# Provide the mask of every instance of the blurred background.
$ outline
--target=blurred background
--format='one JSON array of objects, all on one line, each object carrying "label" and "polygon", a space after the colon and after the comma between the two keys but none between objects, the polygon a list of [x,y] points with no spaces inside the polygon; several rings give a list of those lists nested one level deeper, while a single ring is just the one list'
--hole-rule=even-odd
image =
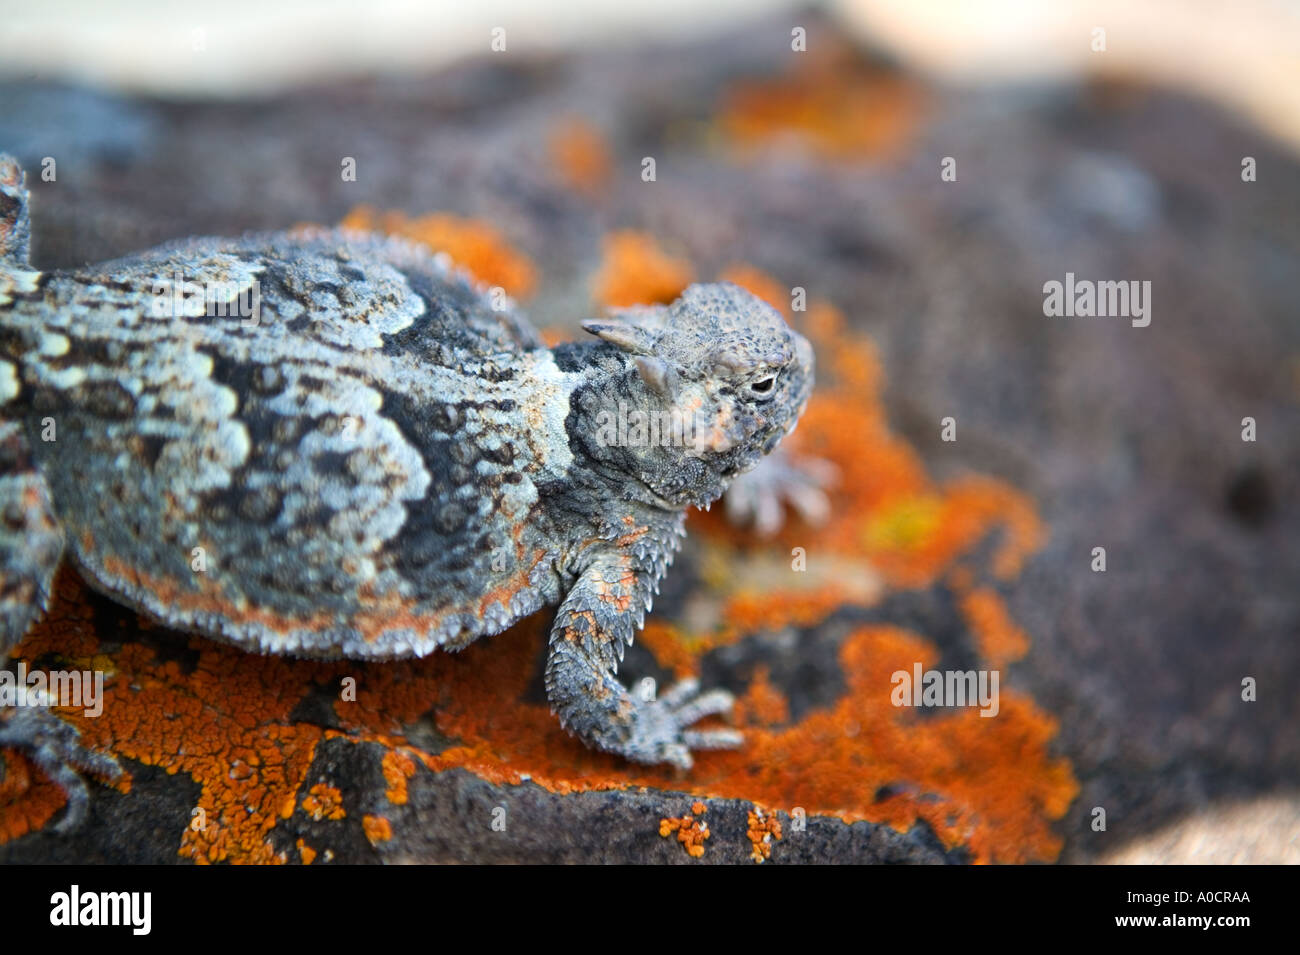
[{"label": "blurred background", "polygon": [[[812,8],[796,0],[725,0],[707,5],[678,0],[649,4],[570,0],[541,7],[516,0],[496,0],[467,4],[390,0],[263,3],[252,0],[176,4],[161,0],[126,0],[105,4],[81,0],[52,0],[40,4],[0,3],[5,16],[3,75],[69,80],[170,97],[249,95],[330,77],[419,74],[481,51],[490,28],[506,25],[518,51],[557,53],[593,46],[618,47],[653,41],[684,41],[722,32],[739,21]],[[832,0],[816,5],[858,37],[934,75],[972,83],[1066,79],[1090,72],[1125,74],[1194,90],[1242,112],[1292,143],[1300,141],[1300,78],[1295,39],[1300,27],[1300,6],[1287,0],[1147,0],[1141,3],[1107,0],[1045,4],[1027,0],[889,2],[885,0]],[[1099,26],[1116,31],[1123,41],[1109,47],[1103,64],[1079,38]]]},{"label": "blurred background", "polygon": [[[790,3],[779,0],[619,3],[16,2],[0,2],[0,148],[18,155],[32,180],[36,266],[76,267],[184,236],[341,223],[421,240],[515,297],[553,341],[577,335],[577,322],[608,307],[673,298],[690,280],[726,277],[765,295],[815,340],[820,386],[795,450],[840,468],[827,526],[791,521],[773,542],[701,516],[626,673],[698,673],[740,695],[751,755],[704,761],[688,782],[594,763],[559,739],[529,750],[512,733],[542,705],[532,683],[493,705],[505,716],[473,731],[455,713],[487,705],[459,670],[428,672],[439,706],[407,714],[405,737],[432,754],[448,736],[478,755],[413,777],[411,802],[386,809],[396,836],[369,850],[391,859],[689,859],[643,821],[683,814],[679,789],[706,799],[716,817],[705,862],[747,859],[745,805],[807,809],[819,824],[770,850],[771,861],[1300,861],[1300,406],[1300,161],[1300,2],[1218,0]],[[997,720],[880,709],[889,671],[918,659],[942,667],[1000,666],[1008,697]],[[1152,323],[1046,317],[1042,286],[1065,277],[1151,282]],[[467,785],[486,799],[513,799],[531,831],[565,833],[514,845],[449,822]],[[382,796],[390,774],[332,751],[341,789]],[[252,839],[273,848],[336,838],[295,817]],[[67,850],[38,832],[0,846],[0,859],[50,859]],[[168,803],[171,781],[151,778],[128,798]],[[107,827],[77,851],[121,860]],[[173,859],[175,845],[141,836],[138,859]],[[522,630],[515,651],[523,675],[537,660]],[[787,571],[791,547],[807,549],[809,573]],[[275,721],[329,725],[304,710]]]}]

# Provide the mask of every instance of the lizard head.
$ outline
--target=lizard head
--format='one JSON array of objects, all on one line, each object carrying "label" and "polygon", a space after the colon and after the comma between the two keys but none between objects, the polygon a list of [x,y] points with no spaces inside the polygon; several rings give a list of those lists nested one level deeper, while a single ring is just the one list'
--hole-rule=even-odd
[{"label": "lizard head", "polygon": [[626,449],[622,465],[661,502],[677,507],[708,505],[719,496],[734,477],[752,468],[795,427],[813,387],[814,359],[810,342],[787,326],[780,312],[759,298],[731,283],[690,285],[672,305],[624,310],[613,319],[588,321],[583,326],[622,353],[625,385],[618,393],[627,403],[599,420],[608,426],[602,436]]}]

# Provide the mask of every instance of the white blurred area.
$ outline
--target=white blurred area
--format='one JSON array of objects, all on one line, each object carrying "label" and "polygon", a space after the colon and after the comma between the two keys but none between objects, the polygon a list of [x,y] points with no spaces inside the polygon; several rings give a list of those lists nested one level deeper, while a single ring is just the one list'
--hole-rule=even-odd
[{"label": "white blurred area", "polygon": [[1288,793],[1262,797],[1252,802],[1233,802],[1211,807],[1180,820],[1158,831],[1139,838],[1103,856],[1100,861],[1104,864],[1129,865],[1242,865],[1300,865],[1300,795]]},{"label": "white blurred area", "polygon": [[[344,75],[421,74],[464,56],[487,53],[493,27],[505,27],[508,52],[560,51],[598,44],[613,48],[656,40],[686,40],[724,31],[734,24],[788,15],[793,26],[805,18],[809,4],[792,0],[475,0],[464,2],[404,0],[57,0],[0,0],[0,77],[33,76],[171,96],[241,96]],[[1097,74],[1145,79],[1212,98],[1300,148],[1300,0],[830,0],[823,6],[856,35],[926,72],[962,83],[1003,82]],[[1105,29],[1106,51],[1092,50],[1097,27]]]},{"label": "white blurred area", "polygon": [[524,55],[602,44],[615,46],[725,31],[728,25],[799,7],[790,0],[397,0],[29,0],[0,0],[0,75],[33,74],[160,94],[239,96],[326,78],[354,75],[424,73],[464,56],[489,53],[492,29],[505,28],[506,52]]},{"label": "white blurred area", "polygon": [[[886,2],[882,0],[845,0],[835,5],[842,18],[858,35],[872,38],[917,68],[961,82],[1009,81],[1093,74],[1136,78],[1203,96],[1241,114],[1300,150],[1300,0],[1015,0]],[[1105,30],[1106,51],[1093,52],[1094,29]]]}]

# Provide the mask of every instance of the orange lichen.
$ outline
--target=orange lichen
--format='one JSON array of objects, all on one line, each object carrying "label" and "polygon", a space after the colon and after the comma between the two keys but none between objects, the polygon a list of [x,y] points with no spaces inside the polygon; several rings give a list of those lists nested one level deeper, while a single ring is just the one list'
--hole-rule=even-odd
[{"label": "orange lichen", "polygon": [[779,310],[788,310],[790,306],[791,293],[772,277],[758,269],[743,263],[736,263],[719,272],[718,279],[738,285],[772,305]]},{"label": "orange lichen", "polygon": [[779,820],[775,815],[769,815],[756,805],[748,814],[747,836],[752,843],[751,860],[760,864],[768,860],[771,856],[773,842],[782,839],[783,833]]},{"label": "orange lichen", "polygon": [[660,820],[659,833],[661,837],[667,838],[675,833],[677,840],[693,858],[703,857],[705,849],[704,842],[712,836],[706,820],[694,818],[704,813],[706,806],[698,801],[692,804],[692,815],[684,815],[679,818],[665,818]]},{"label": "orange lichen", "polygon": [[[326,805],[308,779],[318,743],[326,739],[377,744],[385,749],[380,784],[397,805],[416,762],[433,771],[464,769],[496,784],[518,784],[524,778],[555,793],[646,787],[723,798],[908,828],[923,821],[948,848],[963,848],[976,862],[1052,860],[1062,844],[1052,829],[1078,791],[1068,763],[1050,752],[1056,723],[1003,675],[999,715],[984,719],[975,708],[935,710],[925,717],[890,702],[891,674],[938,663],[938,651],[927,635],[881,624],[860,627],[843,638],[837,655],[846,691],[798,718],[777,720],[771,673],[756,668],[741,701],[746,745],[740,751],[700,753],[690,774],[632,764],[589,749],[567,735],[530,687],[551,618],[544,612],[462,652],[391,664],[325,663],[253,655],[194,637],[184,666],[142,620],[140,636],[98,633],[79,578],[63,571],[50,614],[16,650],[18,659],[66,657],[112,661],[100,719],[62,711],[89,746],[195,780],[207,824],[177,832],[178,854],[197,861],[287,862],[273,845],[271,831],[298,806]],[[792,441],[797,451],[830,459],[842,474],[831,494],[834,519],[819,528],[794,521],[771,542],[733,531],[714,513],[691,518],[699,580],[674,619],[652,616],[643,641],[662,664],[680,674],[697,671],[703,652],[765,632],[819,625],[847,603],[871,607],[897,589],[953,586],[981,666],[993,667],[1022,655],[1028,643],[995,590],[975,580],[1011,580],[1045,534],[1031,501],[1004,481],[970,476],[939,483],[928,476],[919,455],[890,429],[880,396],[884,379],[876,352],[829,303],[810,299],[807,311],[790,316],[819,349],[819,386]],[[0,785],[0,840],[51,819],[59,801],[40,772],[12,771]],[[333,702],[340,729],[326,729],[293,716],[307,695],[346,676],[357,678],[356,699]],[[449,744],[437,753],[421,750],[403,732],[426,718]],[[706,827],[665,819],[665,834],[702,851]],[[728,271],[772,296],[782,286],[751,270]],[[792,549],[806,551],[807,569],[795,570]],[[981,543],[990,537],[996,546],[983,567]],[[6,752],[6,766],[26,765]]]},{"label": "orange lichen", "polygon": [[897,72],[862,62],[852,51],[831,48],[816,56],[797,56],[796,67],[779,76],[738,82],[727,92],[717,122],[721,141],[741,153],[782,140],[802,144],[819,157],[840,160],[897,156],[911,142],[923,111],[924,97],[915,83]]},{"label": "orange lichen", "polygon": [[374,815],[364,815],[363,820],[363,830],[368,840],[373,844],[390,840],[392,836],[392,829],[390,821],[385,817]]},{"label": "orange lichen", "polygon": [[[66,804],[66,796],[47,776],[18,751],[0,749],[0,844],[46,826]],[[56,601],[45,617],[45,625],[59,628],[63,636],[56,647],[51,647],[44,655],[50,666],[32,667],[35,654],[25,657],[31,669],[65,668],[78,670],[97,669],[105,671],[105,680],[112,678],[113,666],[111,659],[97,652],[98,642],[94,628],[94,614],[90,607],[74,602]],[[119,791],[129,791],[130,782],[128,774],[118,785]]]},{"label": "orange lichen", "polygon": [[756,668],[746,692],[736,701],[734,715],[736,722],[741,725],[775,726],[789,722],[789,704],[786,696],[771,683],[769,668],[761,665]]},{"label": "orange lichen", "polygon": [[24,756],[12,750],[0,751],[0,844],[43,828],[67,802],[63,792],[42,773],[37,772]]},{"label": "orange lichen", "polygon": [[342,804],[342,794],[337,788],[318,783],[310,788],[308,795],[302,800],[301,809],[316,821],[328,820],[340,820],[346,817],[346,813]]},{"label": "orange lichen", "polygon": [[303,839],[299,838],[295,844],[299,851],[301,859],[304,865],[311,865],[317,856],[316,850],[306,845]]},{"label": "orange lichen", "polygon": [[582,117],[570,116],[561,121],[553,130],[548,141],[551,161],[562,182],[570,188],[590,196],[599,194],[608,183],[613,168],[610,149],[603,135],[589,122]]},{"label": "orange lichen", "polygon": [[1012,619],[1000,595],[988,588],[978,588],[964,595],[961,600],[962,611],[976,636],[981,654],[992,666],[999,666],[1020,659],[1028,652],[1029,646],[1028,636]]},{"label": "orange lichen", "polygon": [[552,325],[543,327],[539,331],[540,337],[545,345],[549,348],[553,348],[558,345],[567,342],[572,338],[571,329],[562,326]]},{"label": "orange lichen", "polygon": [[415,773],[416,764],[409,754],[399,750],[390,750],[383,755],[381,766],[387,786],[385,795],[393,805],[405,805],[408,799],[407,780]]},{"label": "orange lichen", "polygon": [[699,648],[692,645],[690,638],[678,628],[662,620],[652,617],[646,620],[643,631],[637,639],[650,650],[660,664],[672,671],[679,678],[691,675],[698,657]]},{"label": "orange lichen", "polygon": [[605,240],[601,267],[593,280],[593,300],[607,307],[614,308],[634,305],[672,302],[693,279],[693,270],[689,262],[672,256],[665,252],[653,236],[635,231],[621,231],[609,235]]},{"label": "orange lichen", "polygon": [[[103,715],[90,719],[73,710],[60,714],[78,727],[85,745],[193,778],[201,787],[196,808],[203,809],[203,823],[178,832],[178,853],[197,862],[234,861],[263,862],[284,861],[266,839],[278,821],[291,816],[323,729],[288,717],[316,680],[333,672],[323,665],[246,654],[197,638],[190,640],[198,659],[187,669],[172,655],[160,655],[150,643],[129,640],[114,654],[115,671],[105,679]],[[75,646],[77,655],[88,656],[99,650],[98,635],[79,624],[91,614],[84,586],[74,573],[66,569],[56,578],[54,607],[18,650],[28,661]],[[146,634],[153,628],[143,620],[141,630]]]},{"label": "orange lichen", "polygon": [[435,252],[444,252],[459,266],[485,285],[501,287],[514,298],[524,299],[533,293],[537,282],[537,270],[531,260],[512,246],[492,224],[444,213],[436,213],[410,218],[398,211],[379,212],[369,206],[359,206],[349,212],[340,225],[346,228],[397,235],[423,243]]}]

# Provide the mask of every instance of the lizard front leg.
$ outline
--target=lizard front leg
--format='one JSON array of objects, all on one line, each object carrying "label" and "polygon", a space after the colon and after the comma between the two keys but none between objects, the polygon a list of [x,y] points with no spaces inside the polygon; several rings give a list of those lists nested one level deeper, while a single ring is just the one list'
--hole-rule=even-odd
[{"label": "lizard front leg", "polygon": [[640,627],[654,580],[630,555],[615,551],[598,555],[578,578],[559,608],[551,634],[546,676],[547,694],[563,725],[589,745],[640,763],[668,763],[684,769],[693,765],[692,750],[734,748],[743,742],[740,732],[728,729],[693,730],[688,728],[707,715],[728,711],[734,697],[723,689],[700,693],[697,681],[684,679],[653,701],[634,696],[614,677],[624,650]]}]

